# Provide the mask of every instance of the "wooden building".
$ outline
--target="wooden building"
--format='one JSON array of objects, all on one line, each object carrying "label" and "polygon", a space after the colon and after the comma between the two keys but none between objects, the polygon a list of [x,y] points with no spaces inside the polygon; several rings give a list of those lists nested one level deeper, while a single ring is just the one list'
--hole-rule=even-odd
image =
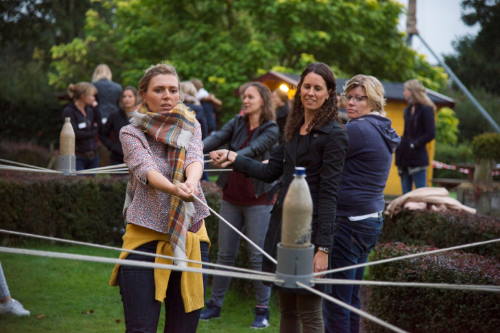
[{"label": "wooden building", "polygon": [[[392,126],[401,137],[403,135],[404,123],[403,112],[407,105],[403,95],[404,83],[400,82],[392,82],[382,81],[385,92],[385,97],[387,101],[385,108],[387,115],[392,121]],[[290,90],[290,92],[294,92],[298,83],[299,78],[299,74],[281,73],[273,71],[272,70],[260,77],[256,78],[254,81],[262,82],[272,90],[276,89],[282,85],[286,85]],[[396,196],[402,194],[400,179],[393,158],[393,163],[384,193],[385,195]],[[431,90],[427,89],[427,93],[429,97],[436,105],[438,109],[446,106],[452,108],[455,106],[455,101],[451,98],[443,95]],[[431,181],[433,174],[432,161],[434,156],[435,140],[433,140],[427,146],[429,154],[430,163],[427,174],[427,180],[428,186],[431,186]],[[342,93],[343,87],[348,79],[337,78],[337,92]]]}]

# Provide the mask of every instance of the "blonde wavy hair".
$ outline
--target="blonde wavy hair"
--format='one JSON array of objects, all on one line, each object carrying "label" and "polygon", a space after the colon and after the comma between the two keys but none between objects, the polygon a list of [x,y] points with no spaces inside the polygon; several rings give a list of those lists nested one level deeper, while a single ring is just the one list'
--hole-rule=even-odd
[{"label": "blonde wavy hair", "polygon": [[67,92],[70,98],[74,101],[78,100],[79,99],[84,95],[86,96],[90,95],[94,95],[98,92],[94,85],[88,82],[80,82],[76,84],[69,84],[68,89],[67,87]]},{"label": "blonde wavy hair", "polygon": [[360,74],[355,76],[348,81],[344,87],[344,100],[347,93],[353,89],[359,86],[364,88],[369,104],[373,107],[373,111],[379,112],[381,116],[386,116],[386,112],[384,108],[386,101],[384,97],[385,92],[383,86],[377,78],[370,76]]},{"label": "blonde wavy hair", "polygon": [[413,100],[414,103],[417,103],[423,105],[427,105],[432,107],[435,112],[437,108],[436,106],[430,99],[427,95],[426,90],[422,83],[418,80],[417,79],[413,79],[408,81],[404,82],[404,87],[411,93]]},{"label": "blonde wavy hair", "polygon": [[100,64],[95,68],[92,79],[92,82],[94,82],[98,81],[102,79],[107,79],[111,81],[112,79],[112,73],[108,65],[104,64]]}]

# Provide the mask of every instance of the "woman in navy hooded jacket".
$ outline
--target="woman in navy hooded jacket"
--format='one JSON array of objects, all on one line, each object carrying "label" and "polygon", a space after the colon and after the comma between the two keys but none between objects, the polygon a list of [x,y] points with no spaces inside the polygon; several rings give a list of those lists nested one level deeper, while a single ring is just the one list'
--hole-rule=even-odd
[{"label": "woman in navy hooded jacket", "polygon": [[[382,212],[384,208],[384,199],[383,194],[391,167],[394,149],[400,142],[400,138],[391,126],[391,120],[386,117],[383,107],[385,103],[383,86],[374,76],[356,75],[346,83],[344,97],[349,120],[345,127],[349,142],[344,168],[338,192],[337,207],[337,214],[334,225],[334,240],[332,250],[332,269],[366,263],[369,254],[377,242],[383,226]],[[325,323],[325,333],[337,332],[348,333],[359,332],[359,315],[352,312],[331,302],[324,302],[323,312]],[[360,309],[359,285],[333,285],[331,296]],[[328,277],[339,279],[362,280],[364,267],[334,273]]]}]

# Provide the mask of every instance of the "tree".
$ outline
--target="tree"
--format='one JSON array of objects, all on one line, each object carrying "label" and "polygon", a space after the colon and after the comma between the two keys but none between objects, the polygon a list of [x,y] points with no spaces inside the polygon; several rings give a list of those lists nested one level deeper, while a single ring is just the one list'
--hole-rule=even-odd
[{"label": "tree", "polygon": [[471,12],[466,12],[461,16],[464,23],[470,26],[477,24],[481,24],[481,29],[476,37],[466,36],[460,38],[452,44],[457,54],[445,56],[445,61],[467,87],[480,87],[491,93],[499,93],[500,87],[500,0],[464,0],[461,7],[465,10],[471,10]]}]

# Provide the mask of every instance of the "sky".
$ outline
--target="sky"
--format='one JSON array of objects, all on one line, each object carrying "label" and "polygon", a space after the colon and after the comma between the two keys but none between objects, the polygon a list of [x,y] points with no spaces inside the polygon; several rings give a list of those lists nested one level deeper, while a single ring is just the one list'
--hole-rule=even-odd
[{"label": "sky", "polygon": [[[451,43],[460,36],[469,35],[476,36],[480,28],[478,24],[472,27],[466,26],[461,19],[462,9],[461,4],[462,0],[417,0],[417,27],[419,34],[436,54],[442,58],[442,54],[450,54],[455,53]],[[412,47],[418,52],[427,56],[427,61],[432,64],[437,64],[436,60],[423,44],[417,38],[413,38]],[[399,25],[400,31],[406,31],[406,15],[401,15]],[[408,6],[408,0],[398,0],[406,6]]]}]

